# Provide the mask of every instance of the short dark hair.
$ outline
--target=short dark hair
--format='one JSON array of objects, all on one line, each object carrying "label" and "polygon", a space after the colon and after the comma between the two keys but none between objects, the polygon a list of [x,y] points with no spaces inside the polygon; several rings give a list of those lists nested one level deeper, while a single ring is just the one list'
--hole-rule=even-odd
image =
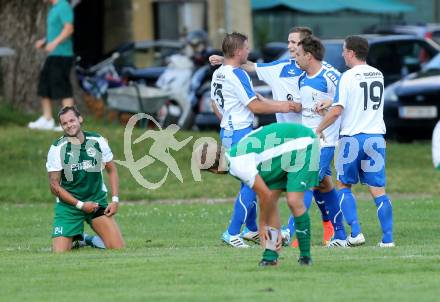
[{"label": "short dark hair", "polygon": [[244,42],[248,40],[248,37],[245,35],[237,32],[233,32],[231,33],[226,35],[223,40],[222,45],[222,49],[223,53],[226,58],[231,58],[233,57],[236,50],[243,48]]},{"label": "short dark hair", "polygon": [[349,36],[345,38],[345,48],[353,51],[354,52],[357,59],[362,61],[366,61],[368,55],[369,47],[368,40],[362,37],[353,35],[354,36]]},{"label": "short dark hair", "polygon": [[301,40],[305,38],[305,37],[312,36],[313,34],[312,28],[306,27],[296,26],[298,27],[293,27],[289,30],[289,34],[294,33],[298,33],[300,34],[300,38]]},{"label": "short dark hair", "polygon": [[324,57],[325,53],[325,49],[323,45],[319,39],[313,36],[308,36],[301,40],[301,41],[297,44],[302,46],[305,53],[306,52],[311,53],[313,57],[317,60],[322,61]]},{"label": "short dark hair", "polygon": [[79,118],[81,115],[81,114],[77,108],[76,106],[66,106],[62,108],[61,109],[58,114],[58,119],[60,119],[60,117],[70,111],[73,111],[75,115],[75,116]]}]

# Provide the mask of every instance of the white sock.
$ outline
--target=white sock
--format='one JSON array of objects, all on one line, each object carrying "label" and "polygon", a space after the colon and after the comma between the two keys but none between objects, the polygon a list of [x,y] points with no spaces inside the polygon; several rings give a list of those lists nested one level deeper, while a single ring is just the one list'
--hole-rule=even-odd
[{"label": "white sock", "polygon": [[275,251],[277,250],[276,245],[278,238],[279,234],[279,230],[275,228],[268,226],[265,227],[265,228],[268,235],[269,235],[269,239],[265,241],[265,248],[271,250]]}]

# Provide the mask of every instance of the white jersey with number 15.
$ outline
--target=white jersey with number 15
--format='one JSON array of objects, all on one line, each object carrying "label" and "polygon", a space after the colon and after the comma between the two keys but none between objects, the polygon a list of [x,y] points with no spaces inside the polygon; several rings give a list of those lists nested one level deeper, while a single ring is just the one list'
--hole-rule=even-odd
[{"label": "white jersey with number 15", "polygon": [[352,136],[360,133],[371,134],[385,134],[386,130],[385,124],[383,118],[383,103],[384,81],[383,74],[377,69],[364,63],[363,65],[357,65],[342,74],[337,87],[336,95],[334,99],[333,106],[341,105],[344,109],[341,119],[340,135],[345,135]]}]

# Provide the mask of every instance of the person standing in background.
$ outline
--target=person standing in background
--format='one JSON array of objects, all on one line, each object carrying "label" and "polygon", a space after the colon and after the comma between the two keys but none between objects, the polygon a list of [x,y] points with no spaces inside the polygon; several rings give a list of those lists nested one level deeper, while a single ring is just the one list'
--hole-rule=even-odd
[{"label": "person standing in background", "polygon": [[46,37],[39,40],[35,43],[35,48],[44,50],[48,54],[40,74],[37,95],[42,98],[41,104],[43,115],[35,121],[28,124],[29,129],[49,130],[62,131],[60,126],[56,127],[52,114],[52,100],[61,100],[62,107],[70,106],[74,105],[72,86],[70,82],[70,74],[74,59],[73,46],[73,34],[74,30],[73,21],[74,16],[72,6],[65,0],[43,0],[46,2],[50,2],[51,6],[47,18],[47,22]]}]

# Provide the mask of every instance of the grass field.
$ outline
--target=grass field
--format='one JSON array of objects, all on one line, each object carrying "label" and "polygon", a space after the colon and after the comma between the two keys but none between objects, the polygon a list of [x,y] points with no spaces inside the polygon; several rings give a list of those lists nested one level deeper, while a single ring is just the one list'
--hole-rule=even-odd
[{"label": "grass field", "polygon": [[[312,250],[314,265],[309,268],[299,267],[296,262],[298,251],[290,248],[283,248],[280,267],[264,269],[256,267],[262,251],[257,247],[246,250],[231,249],[221,244],[219,237],[225,228],[232,209],[231,199],[237,191],[238,182],[229,176],[204,175],[201,183],[192,180],[189,161],[193,139],[188,146],[174,154],[180,166],[184,180],[183,184],[171,174],[161,189],[150,191],[139,186],[125,167],[119,167],[121,182],[121,199],[133,201],[123,203],[117,216],[128,247],[122,251],[102,251],[86,248],[63,255],[55,255],[50,252],[50,233],[53,211],[53,198],[49,193],[44,164],[48,147],[58,134],[43,132],[32,132],[13,123],[0,123],[0,161],[2,168],[0,187],[0,228],[2,232],[0,243],[0,301],[264,301],[341,301],[437,301],[440,281],[440,246],[438,222],[440,184],[438,172],[431,167],[430,143],[399,144],[391,142],[388,146],[388,175],[389,193],[393,201],[396,249],[380,249],[375,246],[380,238],[375,206],[362,189],[358,189],[360,221],[368,243],[364,247],[342,250],[330,250],[319,246],[321,231],[317,209],[312,207]],[[89,121],[85,128],[97,130],[108,138],[117,159],[123,159],[123,128]],[[143,175],[150,179],[160,179],[166,170],[157,162],[143,171]],[[217,135],[213,133],[182,132],[179,136],[180,141],[190,136]],[[134,149],[137,159],[148,152],[146,145]],[[287,208],[283,200],[281,206],[283,218],[287,220]],[[144,129],[136,129],[136,137],[142,133]],[[27,119],[20,116],[20,123],[25,123]]]}]

